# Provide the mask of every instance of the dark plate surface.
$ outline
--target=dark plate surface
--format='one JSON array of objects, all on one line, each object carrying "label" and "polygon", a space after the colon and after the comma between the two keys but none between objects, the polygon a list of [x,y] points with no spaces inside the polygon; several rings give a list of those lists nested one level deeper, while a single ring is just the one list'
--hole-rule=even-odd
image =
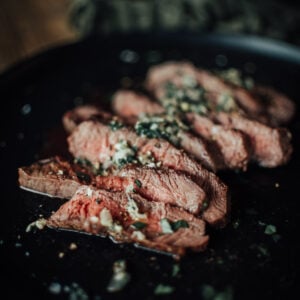
[{"label": "dark plate surface", "polygon": [[[48,229],[25,234],[25,227],[41,215],[47,216],[60,205],[61,201],[19,190],[17,183],[17,167],[29,164],[40,158],[63,150],[65,146],[60,122],[63,112],[77,104],[100,99],[122,84],[128,83],[127,77],[139,80],[143,76],[150,63],[171,59],[189,59],[200,66],[211,68],[222,67],[238,67],[258,81],[272,85],[286,93],[296,101],[299,99],[300,65],[299,51],[286,45],[245,37],[160,35],[149,37],[144,36],[114,37],[107,39],[94,38],[46,52],[13,68],[0,77],[1,123],[0,129],[1,189],[1,232],[0,241],[1,285],[13,298],[29,296],[33,299],[58,298],[67,298],[76,294],[89,295],[91,299],[110,299],[115,298],[154,299],[154,289],[159,283],[174,286],[174,292],[165,298],[174,299],[289,299],[299,284],[297,280],[299,247],[299,145],[300,123],[299,114],[289,126],[293,134],[294,154],[290,163],[286,166],[274,169],[264,169],[253,166],[245,173],[225,173],[219,175],[230,186],[232,197],[232,220],[224,230],[209,229],[211,240],[207,252],[187,255],[180,263],[180,273],[172,277],[174,262],[170,257],[138,249],[132,246],[117,245],[107,239],[69,232],[59,232]],[[112,273],[112,263],[119,259],[126,259],[132,280],[123,291],[113,294],[107,293],[106,288]],[[270,235],[264,232],[268,224],[276,227],[276,233]],[[76,243],[77,249],[72,251],[68,248],[71,243]],[[59,258],[59,252],[64,252],[64,258]],[[66,288],[59,293],[59,287]],[[11,281],[13,288],[7,286]]]}]

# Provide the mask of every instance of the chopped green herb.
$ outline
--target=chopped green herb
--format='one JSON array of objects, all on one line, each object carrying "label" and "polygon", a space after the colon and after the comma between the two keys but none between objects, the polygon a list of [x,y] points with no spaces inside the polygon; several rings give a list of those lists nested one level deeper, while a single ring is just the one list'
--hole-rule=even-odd
[{"label": "chopped green herb", "polygon": [[180,268],[179,264],[174,264],[173,266],[172,273],[172,277],[176,277],[179,273],[180,272]]},{"label": "chopped green herb", "polygon": [[167,140],[175,145],[179,144],[179,140],[178,135],[180,128],[182,125],[180,122],[169,116],[163,115],[155,115],[153,116],[148,116],[144,117],[136,123],[135,128],[137,134],[144,137],[151,138],[161,138]]},{"label": "chopped green herb", "polygon": [[252,89],[254,85],[254,81],[253,78],[249,77],[244,77],[241,72],[240,70],[233,68],[228,68],[230,69],[220,71],[216,71],[216,74],[220,76],[226,81],[234,85],[242,87],[246,89],[250,90]]},{"label": "chopped green herb", "polygon": [[201,210],[201,214],[203,212],[208,208],[209,204],[209,200],[205,199],[202,204]]},{"label": "chopped green herb", "polygon": [[267,224],[261,221],[258,221],[258,224],[261,226],[265,226]]},{"label": "chopped green herb", "polygon": [[158,284],[155,289],[154,292],[155,295],[165,295],[173,293],[173,292],[175,289],[175,288],[169,285],[159,284]]},{"label": "chopped green herb", "polygon": [[160,221],[160,222],[163,234],[164,233],[172,233],[176,231],[181,228],[188,228],[189,226],[188,222],[184,220],[180,220],[173,222],[169,221],[169,220],[165,218]]},{"label": "chopped green herb", "polygon": [[202,296],[203,300],[232,300],[233,298],[233,291],[231,286],[226,287],[223,291],[219,291],[214,288],[213,286],[206,284],[202,286]]},{"label": "chopped green herb", "polygon": [[277,231],[276,226],[272,225],[267,225],[265,228],[265,229],[264,233],[268,235],[272,235],[276,233]]},{"label": "chopped green herb", "polygon": [[250,248],[258,251],[258,252],[257,256],[260,257],[262,256],[267,257],[270,255],[269,252],[269,250],[262,244],[252,244],[250,247]]},{"label": "chopped green herb", "polygon": [[140,230],[146,227],[147,225],[147,224],[143,222],[138,221],[134,223],[130,226],[132,226],[136,228],[136,229]]},{"label": "chopped green herb", "polygon": [[108,124],[112,131],[115,131],[119,129],[124,127],[124,124],[118,120],[112,120],[112,122],[111,120],[109,124]]},{"label": "chopped green herb", "polygon": [[91,162],[88,160],[84,158],[76,158],[74,159],[74,163],[75,163],[79,164],[85,167],[91,167],[93,166]]},{"label": "chopped green herb", "polygon": [[239,227],[240,223],[240,222],[241,221],[237,220],[233,222],[232,225],[234,229],[237,229]]},{"label": "chopped green herb", "polygon": [[115,151],[112,161],[120,168],[129,163],[135,163],[137,162],[136,157],[136,150],[127,143],[127,141],[120,140],[116,145],[115,143]]},{"label": "chopped green herb", "polygon": [[136,179],[134,180],[136,181],[134,181],[136,185],[140,188],[142,187],[142,184],[140,180]]},{"label": "chopped green herb", "polygon": [[189,226],[188,222],[184,220],[179,220],[171,223],[171,228],[172,226],[173,231],[176,231],[181,228],[188,228]]},{"label": "chopped green herb", "polygon": [[267,248],[261,245],[258,245],[257,248],[262,255],[265,256],[269,256],[269,252]]},{"label": "chopped green herb", "polygon": [[91,178],[88,174],[81,172],[77,171],[79,172],[76,172],[76,174],[77,178],[81,181],[83,181],[88,184],[91,183]]}]

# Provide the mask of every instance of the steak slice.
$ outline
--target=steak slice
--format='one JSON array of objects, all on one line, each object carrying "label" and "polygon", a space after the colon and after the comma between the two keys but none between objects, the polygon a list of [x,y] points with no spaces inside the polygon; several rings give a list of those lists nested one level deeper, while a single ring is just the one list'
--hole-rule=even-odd
[{"label": "steak slice", "polygon": [[123,168],[111,176],[98,176],[96,179],[97,187],[117,191],[134,189],[139,194],[152,201],[167,203],[180,207],[194,214],[198,214],[203,206],[203,203],[205,199],[205,192],[186,174],[170,169],[159,169],[136,166],[131,166]]},{"label": "steak slice", "polygon": [[[153,115],[158,115],[164,113],[164,109],[161,105],[150,100],[147,96],[135,93],[134,91],[119,90],[113,100],[112,108],[115,113],[122,118],[128,120],[130,124],[136,123],[139,117],[144,114]],[[215,172],[225,168],[225,166],[222,155],[219,149],[215,144],[210,142],[205,139],[197,137],[189,132],[180,129],[177,134],[180,141],[180,147],[197,159],[204,167]]]},{"label": "steak slice", "polygon": [[181,86],[182,82],[184,76],[189,76],[197,81],[207,92],[219,94],[223,93],[224,94],[232,95],[241,107],[247,112],[252,115],[256,114],[257,115],[262,113],[264,109],[262,103],[254,97],[256,96],[245,89],[227,82],[219,76],[215,75],[208,71],[196,68],[193,64],[186,62],[178,62],[170,61],[150,68],[147,74],[146,83],[147,88],[155,94],[155,95],[160,94],[159,89],[161,86],[167,82],[172,82],[178,86]]},{"label": "steak slice", "polygon": [[237,102],[242,109],[249,115],[254,116],[262,114],[265,110],[263,103],[254,93],[240,86],[231,83],[226,81],[219,76],[215,75],[208,71],[200,69],[198,69],[197,80],[201,86],[205,89],[210,92],[223,93],[231,94]]},{"label": "steak slice", "polygon": [[87,169],[75,164],[70,163],[57,156],[52,158],[42,160],[35,163],[30,166],[19,168],[18,172],[19,174],[19,184],[21,188],[34,192],[47,195],[46,196],[70,199],[78,188],[83,184],[94,184],[94,175]]},{"label": "steak slice", "polygon": [[232,169],[241,169],[246,170],[249,161],[251,156],[251,148],[248,140],[246,135],[239,131],[234,129],[226,128],[222,126],[216,124],[208,118],[194,113],[187,113],[186,116],[192,126],[194,131],[201,136],[207,139],[215,141],[219,147],[224,159],[226,166]]},{"label": "steak slice", "polygon": [[[178,77],[182,77],[183,75],[187,75],[196,78],[198,71],[196,67],[192,64],[185,61],[181,62],[169,61],[161,64],[152,66],[147,72],[145,84],[148,90],[153,91],[155,90],[163,84]],[[181,84],[180,80],[177,84]]]},{"label": "steak slice", "polygon": [[267,113],[271,118],[271,122],[276,125],[285,124],[292,120],[296,110],[295,103],[285,95],[281,93],[270,87],[261,85],[254,85],[253,92],[257,94],[267,105]]},{"label": "steak slice", "polygon": [[93,164],[97,166],[110,160],[118,154],[114,146],[122,141],[128,144],[131,150],[126,149],[125,153],[134,153],[136,158],[151,154],[155,161],[160,163],[161,166],[185,172],[191,176],[207,194],[208,207],[203,213],[203,218],[212,225],[225,225],[229,210],[228,188],[216,175],[202,167],[201,165],[191,158],[183,151],[176,148],[166,141],[157,139],[150,139],[139,136],[134,132],[127,128],[123,128],[113,131],[106,125],[100,122],[92,121],[85,121],[78,126],[68,138],[69,150],[75,157],[88,159]]},{"label": "steak slice", "polygon": [[[198,68],[187,62],[174,62],[170,61],[153,67],[149,69],[146,80],[146,87],[155,94],[158,99],[162,93],[161,87],[167,82],[171,82],[179,87],[182,86],[184,76],[189,76],[195,80],[198,84],[204,88],[211,98],[215,98],[215,100],[222,95],[227,95],[232,96],[238,105],[246,115],[257,120],[270,124],[278,125],[289,122],[295,114],[295,103],[285,95],[272,88],[258,84],[253,84],[246,86],[242,78],[235,78],[238,80],[232,80],[228,77],[212,73],[206,70]],[[220,72],[222,73],[231,72],[230,70]],[[239,77],[238,72],[234,72]]]},{"label": "steak slice", "polygon": [[127,90],[119,90],[114,94],[112,104],[112,110],[119,116],[127,120],[132,120],[133,123],[135,123],[139,116],[143,114],[159,114],[164,113],[164,108],[157,103],[153,102],[146,96],[142,94],[139,94],[133,91]]},{"label": "steak slice", "polygon": [[250,139],[251,144],[253,148],[253,159],[258,162],[261,166],[268,167],[276,167],[284,164],[288,162],[292,153],[291,138],[291,134],[286,128],[273,128],[238,114],[230,114],[220,113],[215,115],[215,119],[223,125],[229,128],[235,128],[247,134]]},{"label": "steak slice", "polygon": [[[108,235],[116,241],[126,243],[135,243],[142,246],[171,253],[178,258],[183,255],[187,249],[198,251],[205,249],[209,238],[205,234],[205,222],[186,212],[181,210],[159,202],[150,202],[140,196],[133,193],[127,194],[102,190],[95,190],[83,185],[77,191],[71,200],[62,205],[47,221],[47,225],[52,228],[57,228],[74,230],[104,236]],[[173,227],[177,224],[177,228]]]},{"label": "steak slice", "polygon": [[78,125],[79,124],[84,121],[90,119],[94,117],[99,117],[104,120],[108,121],[112,119],[112,115],[110,113],[103,111],[100,107],[93,105],[80,105],[69,111],[68,111],[63,115],[62,122],[66,132],[71,133]]}]

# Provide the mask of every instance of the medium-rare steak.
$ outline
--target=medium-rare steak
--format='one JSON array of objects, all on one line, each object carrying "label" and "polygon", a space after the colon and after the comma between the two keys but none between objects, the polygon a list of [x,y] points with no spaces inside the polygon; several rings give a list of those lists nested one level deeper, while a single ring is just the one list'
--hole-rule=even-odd
[{"label": "medium-rare steak", "polygon": [[66,131],[66,132],[71,133],[77,126],[77,125],[86,120],[90,119],[94,117],[96,118],[100,118],[103,120],[110,121],[113,117],[111,114],[101,109],[97,106],[93,105],[80,105],[69,111],[68,111],[63,115],[62,120],[63,125]]},{"label": "medium-rare steak", "polygon": [[[109,119],[109,114],[96,107],[92,110],[90,106],[84,106],[78,107],[64,114],[63,121],[66,131],[71,133],[76,127],[81,122],[86,120],[97,119],[105,121],[105,122],[110,121],[110,127],[116,129],[122,126],[122,122],[126,122],[127,124],[134,125],[137,121],[137,112],[142,112],[143,107],[147,107],[147,112],[149,113],[153,111],[152,106],[153,104],[155,111],[161,111],[165,110],[157,103],[151,102],[148,101],[146,96],[142,97],[141,100],[145,105],[141,105],[139,102],[139,96],[133,92],[129,91],[119,91],[114,99],[114,103],[124,103],[124,105],[115,105],[122,110],[118,115],[119,118],[111,116]],[[193,156],[205,167],[210,170],[215,171],[225,168],[222,156],[220,152],[214,145],[203,139],[201,139],[186,131],[180,129],[173,135],[169,134],[169,137],[176,138],[176,143],[172,143],[179,147],[180,147]],[[80,121],[76,116],[78,109],[81,113]],[[161,138],[164,138],[172,142],[167,136],[160,135]],[[135,106],[138,107],[139,110],[130,112]],[[74,118],[78,121],[76,123],[72,122]],[[125,105],[127,101],[130,108],[130,110],[126,105]],[[165,117],[161,117],[161,120],[166,121]],[[159,110],[155,109],[159,107]],[[105,118],[102,118],[103,114]],[[69,121],[68,118],[72,118]],[[123,111],[127,113],[124,114]]]},{"label": "medium-rare steak", "polygon": [[193,181],[187,174],[170,169],[152,168],[144,166],[130,165],[124,167],[120,169],[112,169],[110,174],[106,176],[98,176],[92,172],[90,166],[83,167],[82,164],[70,163],[59,157],[55,157],[37,162],[28,167],[19,168],[19,181],[22,188],[39,193],[45,194],[49,196],[70,199],[81,185],[85,185],[90,184],[97,188],[106,189],[116,191],[133,191],[145,197],[150,201],[169,203],[182,208],[197,215],[203,207],[206,196],[202,188]]},{"label": "medium-rare steak", "polygon": [[253,159],[258,162],[261,166],[268,167],[276,167],[284,164],[288,162],[292,153],[291,138],[291,134],[286,128],[273,128],[251,119],[235,114],[217,113],[214,118],[223,125],[229,128],[235,128],[247,134],[250,139],[251,144],[253,148]]},{"label": "medium-rare steak", "polygon": [[87,159],[95,166],[100,168],[109,161],[113,164],[121,166],[127,163],[138,162],[146,164],[152,159],[161,166],[185,172],[191,176],[200,186],[205,192],[207,196],[207,208],[203,213],[203,218],[211,224],[217,225],[224,225],[229,212],[229,201],[227,191],[227,186],[214,174],[204,168],[184,152],[176,148],[166,141],[159,139],[150,139],[139,136],[133,131],[125,127],[112,131],[109,126],[100,122],[92,121],[85,121],[78,126],[68,138],[69,150],[74,157]]},{"label": "medium-rare steak", "polygon": [[219,147],[224,159],[226,166],[231,169],[241,169],[246,170],[248,163],[250,159],[252,150],[250,146],[249,141],[246,135],[239,131],[221,126],[216,124],[208,118],[194,113],[187,113],[186,116],[190,123],[194,131],[201,136],[207,139],[215,141]]},{"label": "medium-rare steak", "polygon": [[106,189],[108,188],[113,191],[132,190],[146,198],[152,201],[167,203],[180,207],[194,214],[198,214],[203,206],[206,195],[202,188],[185,174],[171,169],[160,169],[145,167],[131,165],[123,168],[111,176],[97,176],[96,181],[97,187]]},{"label": "medium-rare steak", "polygon": [[287,123],[292,120],[296,110],[295,103],[285,95],[277,91],[270,87],[261,85],[255,85],[253,88],[253,92],[257,94],[267,105],[267,111],[271,118],[271,124],[278,125]]},{"label": "medium-rare steak", "polygon": [[104,236],[108,235],[118,242],[133,243],[147,247],[171,253],[177,256],[182,256],[187,248],[196,251],[205,249],[209,238],[205,234],[205,222],[186,212],[163,203],[157,202],[149,202],[140,196],[133,193],[127,193],[111,192],[99,189],[95,190],[87,186],[82,186],[77,191],[71,200],[62,205],[47,221],[47,225],[50,227],[75,230]]},{"label": "medium-rare steak", "polygon": [[72,164],[65,160],[57,156],[52,158],[41,160],[27,167],[22,167],[18,169],[19,177],[19,184],[21,188],[38,193],[44,194],[48,196],[70,199],[78,188],[83,184],[94,184],[94,175],[92,172],[78,164]]},{"label": "medium-rare steak", "polygon": [[[206,168],[215,171],[226,168],[235,169],[246,169],[250,157],[251,149],[246,136],[242,133],[235,130],[227,129],[212,123],[208,118],[192,113],[184,114],[184,116],[192,126],[193,130],[203,138],[200,139],[187,131],[181,130],[177,133],[180,140],[180,147],[200,161]],[[143,112],[143,107],[147,107],[147,113],[156,115],[158,111],[157,106],[158,105],[145,96],[141,97],[133,92],[126,92],[120,91],[117,98],[115,98],[113,108],[120,117],[127,117],[123,115],[124,107],[128,105],[134,110],[129,114],[131,118],[138,118]],[[137,112],[134,107],[140,107]],[[167,120],[168,116],[161,117]]]},{"label": "medium-rare steak", "polygon": [[230,69],[216,73],[216,74],[196,67],[190,63],[186,62],[172,62],[172,61],[151,67],[147,74],[146,83],[146,87],[155,94],[157,98],[161,98],[161,87],[168,82],[171,82],[178,87],[182,87],[183,81],[187,78],[191,78],[201,86],[211,97],[216,99],[221,95],[233,97],[236,103],[247,115],[260,121],[263,120],[275,125],[286,123],[294,116],[295,108],[293,101],[286,96],[272,88],[256,84],[251,78],[243,78],[238,70],[234,69]]},{"label": "medium-rare steak", "polygon": [[112,109],[115,113],[123,118],[128,120],[132,120],[136,121],[138,116],[142,114],[160,114],[164,112],[164,108],[159,104],[152,101],[145,95],[128,90],[119,90],[114,94],[112,102]]}]

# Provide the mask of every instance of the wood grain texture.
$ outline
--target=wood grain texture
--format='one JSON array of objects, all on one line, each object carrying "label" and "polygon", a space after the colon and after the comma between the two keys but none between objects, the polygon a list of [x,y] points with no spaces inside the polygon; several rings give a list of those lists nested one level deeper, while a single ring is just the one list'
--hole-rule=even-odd
[{"label": "wood grain texture", "polygon": [[47,48],[62,44],[68,42],[76,40],[78,35],[69,27],[67,18],[68,14],[68,4],[69,0],[53,0],[49,1],[33,0],[2,0],[0,3],[0,72],[19,61],[35,54]]}]

